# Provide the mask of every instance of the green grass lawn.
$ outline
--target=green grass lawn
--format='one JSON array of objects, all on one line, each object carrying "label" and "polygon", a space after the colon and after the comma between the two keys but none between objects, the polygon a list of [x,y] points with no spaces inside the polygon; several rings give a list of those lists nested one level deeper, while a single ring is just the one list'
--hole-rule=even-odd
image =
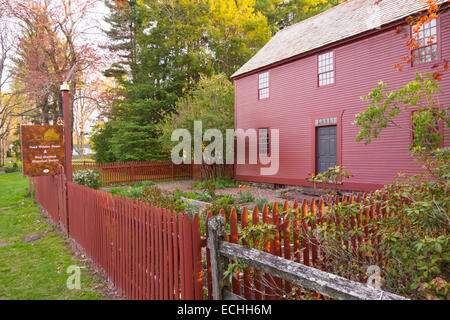
[{"label": "green grass lawn", "polygon": [[[0,300],[5,299],[102,299],[101,289],[104,285],[100,277],[95,276],[86,264],[75,260],[72,253],[68,250],[65,238],[50,225],[48,219],[41,213],[39,208],[32,198],[28,197],[28,179],[23,177],[20,173],[0,174]],[[68,290],[66,282],[70,274],[66,273],[67,268],[71,265],[81,266],[81,289]],[[44,237],[36,241],[27,243],[22,241],[23,236],[37,233],[44,234]],[[11,245],[1,246],[7,243],[12,243]]]}]

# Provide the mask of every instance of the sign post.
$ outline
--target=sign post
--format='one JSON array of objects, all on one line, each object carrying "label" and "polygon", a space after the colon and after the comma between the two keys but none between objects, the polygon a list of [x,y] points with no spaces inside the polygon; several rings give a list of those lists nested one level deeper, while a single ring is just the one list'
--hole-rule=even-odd
[{"label": "sign post", "polygon": [[66,81],[61,85],[60,89],[62,93],[63,108],[64,126],[65,153],[65,168],[66,180],[72,182],[72,143],[71,126],[72,128],[71,117],[69,99],[69,85]]}]

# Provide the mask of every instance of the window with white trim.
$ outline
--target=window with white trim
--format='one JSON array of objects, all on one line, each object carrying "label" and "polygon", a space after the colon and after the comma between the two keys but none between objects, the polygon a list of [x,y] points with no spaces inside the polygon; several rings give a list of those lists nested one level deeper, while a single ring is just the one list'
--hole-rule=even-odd
[{"label": "window with white trim", "polygon": [[417,49],[412,50],[413,64],[414,65],[430,62],[438,60],[437,26],[436,18],[419,27],[416,25],[412,27],[413,38],[415,39],[417,44]]},{"label": "window with white trim", "polygon": [[258,148],[260,156],[261,155],[268,155],[270,150],[269,149],[269,129],[267,128],[260,128],[258,131],[258,144],[259,148]]},{"label": "window with white trim", "polygon": [[265,72],[258,75],[258,83],[259,99],[265,99],[269,97],[269,72]]},{"label": "window with white trim", "polygon": [[318,56],[318,78],[319,86],[323,86],[333,84],[335,80],[334,67],[334,54],[333,52],[329,52]]}]

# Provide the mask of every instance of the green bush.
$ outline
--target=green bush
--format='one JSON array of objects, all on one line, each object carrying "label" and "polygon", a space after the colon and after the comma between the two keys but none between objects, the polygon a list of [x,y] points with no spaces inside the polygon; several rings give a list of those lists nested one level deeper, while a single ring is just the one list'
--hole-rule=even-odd
[{"label": "green bush", "polygon": [[208,193],[211,197],[215,197],[215,185],[213,181],[211,180],[206,180],[203,187],[204,192]]},{"label": "green bush", "polygon": [[217,178],[215,181],[215,185],[216,189],[218,189],[231,188],[236,187],[236,182],[232,179],[228,177],[223,177],[225,178]]},{"label": "green bush", "polygon": [[181,192],[168,193],[170,192],[164,192],[160,189],[154,186],[150,187],[144,187],[144,189],[140,196],[140,200],[149,202],[153,205],[162,208],[168,209],[177,212],[184,212],[186,208],[186,202],[181,199]]},{"label": "green bush", "polygon": [[239,206],[233,206],[227,203],[221,203],[220,200],[215,200],[209,205],[205,208],[205,213],[211,211],[213,215],[217,215],[219,214],[221,209],[223,209],[225,213],[226,219],[228,221],[229,221],[232,208],[235,208],[237,216],[238,222],[239,222],[241,218],[242,208]]},{"label": "green bush", "polygon": [[185,192],[184,194],[183,192],[183,197],[190,199],[198,199],[199,195],[197,193],[193,192]]},{"label": "green bush", "polygon": [[244,203],[249,203],[254,201],[254,198],[250,191],[246,191],[244,194],[244,192],[240,192],[239,197],[240,201],[242,201]]},{"label": "green bush", "polygon": [[145,187],[143,186],[139,186],[141,187],[131,187],[124,189],[113,189],[109,192],[112,194],[119,194],[129,198],[138,199],[139,199],[144,191]]},{"label": "green bush", "polygon": [[136,187],[145,186],[152,186],[156,184],[152,181],[139,181],[141,182],[137,182],[129,184],[131,186],[138,186]]},{"label": "green bush", "polygon": [[189,215],[192,221],[192,219],[194,214],[199,212],[199,208],[198,205],[187,202],[186,202],[184,211],[189,214]]},{"label": "green bush", "polygon": [[[349,221],[360,213],[372,209],[367,203],[339,204],[330,205],[332,216],[339,215],[341,222],[337,229],[333,224],[320,226],[317,230],[318,238],[326,240],[321,244],[328,254],[328,260],[322,262],[329,263],[331,268],[337,268],[332,272],[342,275],[351,274],[362,279],[366,278],[366,270],[371,264],[381,267],[383,280],[382,289],[414,299],[450,299],[450,220],[449,216],[450,208],[450,196],[448,179],[437,179],[431,180],[424,176],[403,177],[401,174],[399,180],[376,192],[371,199],[385,214],[374,221],[374,227],[367,227],[372,231],[367,233],[364,224],[359,227],[355,226],[349,233],[343,225],[343,221]],[[364,235],[365,240],[356,252],[347,246],[350,236],[360,236]],[[442,167],[442,176],[448,176],[448,157]]]},{"label": "green bush", "polygon": [[19,167],[17,163],[15,161],[12,166],[6,165],[8,166],[0,167],[0,171],[4,171],[6,173],[10,173],[17,172],[19,171]]},{"label": "green bush", "polygon": [[219,199],[218,200],[219,203],[226,204],[230,204],[230,205],[234,203],[235,202],[235,198],[234,197],[230,195],[231,196],[224,196]]},{"label": "green bush", "polygon": [[269,211],[271,211],[273,207],[273,203],[271,202],[269,203],[267,199],[263,198],[256,199],[256,204],[259,210],[259,212],[262,212],[263,210],[264,204],[267,203]]},{"label": "green bush", "polygon": [[209,202],[214,198],[211,195],[206,192],[202,192],[204,193],[200,194],[197,200],[203,201],[205,202]]},{"label": "green bush", "polygon": [[82,170],[78,170],[73,173],[73,182],[77,184],[85,186],[96,190],[100,188],[101,184],[101,175],[99,171],[98,170],[90,169],[80,169]]},{"label": "green bush", "polygon": [[214,185],[214,188],[217,189],[231,188],[236,187],[236,182],[232,179],[228,177],[220,177],[215,180],[208,180],[198,181],[194,184],[193,188],[196,190],[204,190],[208,188],[212,188],[211,184],[212,185]]},{"label": "green bush", "polygon": [[217,199],[210,204],[211,205],[206,206],[205,211],[207,212],[211,211],[213,215],[217,215],[219,214],[221,209],[224,209],[227,221],[229,221],[229,219],[231,211],[231,205],[227,204],[220,203]]}]

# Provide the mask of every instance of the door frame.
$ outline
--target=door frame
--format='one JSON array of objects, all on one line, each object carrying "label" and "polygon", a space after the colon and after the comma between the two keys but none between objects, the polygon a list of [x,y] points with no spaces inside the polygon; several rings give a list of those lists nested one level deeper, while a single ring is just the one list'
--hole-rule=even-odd
[{"label": "door frame", "polygon": [[[342,167],[342,120],[344,109],[339,111],[322,113],[313,114],[311,117],[312,143],[311,144],[311,174],[317,174],[317,142],[316,129],[317,127],[326,126],[336,125],[336,129],[337,157],[337,165]],[[325,119],[331,119],[336,118],[336,122],[330,123],[316,123],[319,121]]]}]

